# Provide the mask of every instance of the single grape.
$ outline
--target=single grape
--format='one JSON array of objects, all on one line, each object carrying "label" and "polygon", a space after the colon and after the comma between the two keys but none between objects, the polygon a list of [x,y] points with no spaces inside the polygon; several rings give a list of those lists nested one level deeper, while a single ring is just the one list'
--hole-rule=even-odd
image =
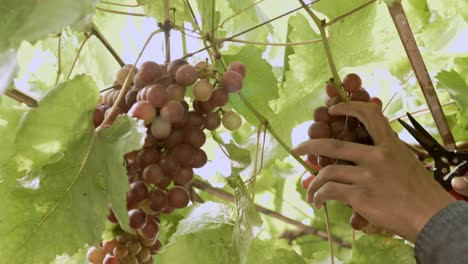
[{"label": "single grape", "polygon": [[129,255],[125,257],[120,260],[121,262],[121,264],[140,264],[137,259],[136,256],[130,255]]},{"label": "single grape", "polygon": [[239,62],[232,62],[228,67],[227,71],[233,71],[238,73],[244,78],[245,78],[247,74],[247,70],[244,64],[243,64]]},{"label": "single grape", "polygon": [[317,121],[321,121],[327,123],[329,123],[331,120],[331,118],[328,112],[328,108],[323,106],[318,108],[314,111],[314,120]]},{"label": "single grape", "polygon": [[185,126],[188,121],[189,117],[188,111],[182,106],[183,111],[182,114],[182,118],[179,119],[179,120],[172,124],[174,128],[180,128]]},{"label": "single grape", "polygon": [[343,85],[346,91],[350,93],[353,93],[359,90],[362,86],[362,81],[360,77],[356,74],[353,73],[346,75],[343,80]]},{"label": "single grape", "polygon": [[218,129],[221,124],[221,118],[217,112],[209,112],[205,117],[204,127],[207,129],[212,131]]},{"label": "single grape", "polygon": [[201,147],[205,144],[206,140],[206,136],[202,129],[192,128],[191,128],[185,131],[185,137],[184,142],[191,145],[196,148],[200,148]]},{"label": "single grape", "polygon": [[112,223],[117,224],[118,222],[118,220],[115,215],[111,209],[109,209],[109,214],[107,215],[107,219]]},{"label": "single grape", "polygon": [[148,197],[149,192],[147,187],[144,183],[140,181],[135,181],[137,182],[133,182],[130,186],[130,189],[127,196],[128,196],[127,200],[131,200],[135,201],[140,202],[144,200]]},{"label": "single grape", "polygon": [[94,247],[90,247],[87,252],[87,258],[90,263],[95,264],[101,264],[103,261],[106,255],[106,251],[102,248],[92,246]]},{"label": "single grape", "polygon": [[128,211],[129,221],[129,226],[134,229],[139,229],[143,227],[146,223],[147,219],[146,213],[141,210],[135,209]]},{"label": "single grape", "polygon": [[242,125],[242,120],[240,116],[236,112],[230,111],[226,111],[228,112],[225,112],[222,118],[222,123],[225,128],[232,131],[238,130]]},{"label": "single grape", "polygon": [[180,165],[177,161],[173,155],[167,155],[160,161],[160,165],[166,175],[171,176],[172,176],[179,172],[177,171],[180,169]]},{"label": "single grape", "polygon": [[194,99],[193,106],[194,110],[198,112],[200,112],[206,114],[213,111],[214,107],[211,103],[210,101],[202,102],[195,100]]},{"label": "single grape", "polygon": [[190,86],[194,84],[198,77],[195,68],[191,65],[187,64],[182,66],[177,70],[175,77],[177,84],[184,86]]},{"label": "single grape", "polygon": [[308,189],[308,187],[312,181],[315,177],[317,175],[315,175],[311,173],[309,174],[304,174],[304,175],[301,180],[302,187],[305,189]]},{"label": "single grape", "polygon": [[326,87],[326,91],[327,95],[331,98],[338,96],[340,96],[339,92],[338,91],[333,85],[334,84],[328,83],[327,83]]},{"label": "single grape", "polygon": [[180,144],[176,146],[175,146],[172,152],[174,159],[183,165],[189,165],[193,162],[194,154],[194,149],[191,145],[187,144]]},{"label": "single grape", "polygon": [[177,101],[173,100],[172,100],[168,102],[161,108],[160,115],[162,115],[160,116],[171,123],[176,123],[182,121],[184,118],[184,114],[185,110],[181,103]]},{"label": "single grape", "polygon": [[135,77],[138,80],[134,82],[136,86],[138,85],[140,89],[156,82],[164,77],[166,73],[166,69],[164,65],[161,65],[151,61],[146,61],[148,62],[144,62],[141,66],[140,69]]},{"label": "single grape", "polygon": [[229,99],[229,93],[226,89],[222,88],[218,88],[214,90],[212,95],[210,99],[210,103],[215,107],[222,107],[226,105],[228,103]]},{"label": "single grape", "polygon": [[160,251],[162,247],[162,244],[158,239],[155,244],[150,248],[151,253],[154,254]]},{"label": "single grape", "polygon": [[326,166],[331,165],[334,163],[333,159],[327,157],[321,156],[319,156],[318,159],[318,163],[321,169],[325,168]]},{"label": "single grape", "polygon": [[93,114],[93,124],[95,128],[99,126],[104,120],[105,116],[105,113],[107,109],[107,106],[106,108],[102,106],[97,106]]},{"label": "single grape", "polygon": [[156,145],[157,143],[157,142],[156,138],[152,135],[150,130],[147,130],[147,133],[144,144],[144,147],[152,147]]},{"label": "single grape", "polygon": [[148,248],[144,247],[143,247],[140,252],[136,255],[137,258],[140,263],[144,263],[150,260],[151,256],[151,252]]},{"label": "single grape", "polygon": [[370,96],[368,92],[364,90],[359,90],[351,94],[351,101],[355,101],[368,102],[370,101]]},{"label": "single grape", "polygon": [[222,87],[226,89],[227,91],[231,93],[238,92],[242,89],[243,85],[243,77],[238,72],[232,71],[227,71],[229,72],[224,73],[220,82]]},{"label": "single grape", "polygon": [[214,56],[215,58],[215,60],[220,60],[222,58],[222,54],[220,52],[216,52]]},{"label": "single grape", "polygon": [[129,253],[128,249],[122,244],[116,244],[118,245],[114,248],[113,253],[114,256],[120,259],[128,255]]},{"label": "single grape", "polygon": [[159,140],[166,138],[170,135],[172,128],[170,122],[164,118],[160,117],[156,117],[151,125],[151,132],[154,137]]},{"label": "single grape", "polygon": [[111,125],[114,122],[119,115],[125,114],[125,111],[121,108],[117,106],[115,109],[114,113],[110,116],[112,108],[108,108],[105,113],[104,116],[104,118],[107,118],[109,115],[110,117],[109,122]]},{"label": "single grape", "polygon": [[[156,184],[157,187],[161,189],[165,189],[171,184],[172,178],[169,176],[164,176],[161,180],[161,181]],[[171,174],[166,174],[169,175],[173,175]],[[174,173],[178,173],[176,172],[178,171],[174,172]]]},{"label": "single grape", "polygon": [[213,70],[209,63],[205,61],[199,61],[195,66],[196,71],[199,79],[206,79],[210,77],[212,73]]},{"label": "single grape", "polygon": [[147,224],[141,229],[137,230],[138,234],[144,239],[153,239],[158,236],[159,232],[159,224],[152,218],[148,218]]},{"label": "single grape", "polygon": [[335,120],[330,123],[331,133],[334,136],[336,136],[340,134],[346,127],[346,117],[340,116],[341,117],[336,117],[333,119]]},{"label": "single grape", "polygon": [[153,105],[147,101],[139,101],[141,102],[136,102],[130,109],[128,112],[128,115],[135,118],[143,120],[145,125],[149,125],[154,119],[156,115],[156,111]]},{"label": "single grape", "polygon": [[353,212],[353,213],[350,219],[350,224],[354,230],[361,230],[367,226],[369,224],[367,220],[359,214],[357,212]]},{"label": "single grape", "polygon": [[308,134],[310,139],[329,138],[331,135],[331,131],[330,127],[327,123],[320,121],[316,121],[318,122],[315,122],[310,126],[308,130]]},{"label": "single grape", "polygon": [[131,84],[132,83],[136,73],[136,68],[127,68],[124,67],[124,68],[119,69],[116,75],[116,79],[118,83],[118,84],[123,85],[128,75],[129,84]]},{"label": "single grape", "polygon": [[161,158],[161,154],[159,150],[155,148],[149,147],[148,148],[144,148],[137,153],[136,160],[137,164],[140,168],[144,168],[149,165],[153,163],[157,163]]},{"label": "single grape", "polygon": [[175,185],[185,185],[191,183],[194,177],[194,173],[192,168],[188,167],[182,167],[179,172],[175,176],[174,174],[173,180]]},{"label": "single grape", "polygon": [[183,142],[185,133],[183,129],[181,128],[174,128],[176,129],[172,129],[170,134],[169,135],[164,141],[164,145],[168,148],[172,148],[177,145]]},{"label": "single grape", "polygon": [[125,97],[125,102],[127,106],[131,108],[137,101],[138,90],[134,89],[132,89],[128,91]]},{"label": "single grape", "polygon": [[141,251],[142,247],[141,243],[137,240],[132,240],[134,241],[128,241],[125,246],[128,250],[129,254],[134,256],[135,255],[139,253]]},{"label": "single grape", "polygon": [[106,255],[103,261],[102,260],[102,264],[119,264],[119,262],[118,258],[109,254],[106,254]]},{"label": "single grape", "polygon": [[183,208],[187,206],[190,200],[189,195],[189,194],[185,188],[178,186],[174,187],[168,191],[168,202],[170,207],[177,208]]},{"label": "single grape", "polygon": [[147,184],[156,184],[160,182],[164,177],[165,175],[162,169],[159,165],[160,164],[151,164],[147,166],[146,166],[144,170],[143,171],[143,176],[142,174],[143,181]]},{"label": "single grape", "polygon": [[148,200],[148,204],[151,209],[155,212],[159,212],[161,211],[168,206],[168,197],[165,191],[161,189],[157,188],[151,192]]},{"label": "single grape", "polygon": [[344,102],[342,98],[340,96],[336,96],[332,98],[331,101],[331,106],[333,106],[337,104],[342,103]]},{"label": "single grape", "polygon": [[196,99],[197,100],[203,102],[207,101],[211,98],[213,91],[213,87],[210,82],[209,82],[206,80],[199,80],[194,86],[193,92]]},{"label": "single grape", "polygon": [[378,105],[381,110],[382,110],[383,106],[383,103],[380,98],[374,97],[373,96],[370,100],[371,103],[374,103]]},{"label": "single grape", "polygon": [[193,160],[191,166],[194,168],[201,168],[207,163],[208,159],[206,153],[201,149],[195,149],[194,151],[194,155]]},{"label": "single grape", "polygon": [[[103,243],[103,248],[107,253],[111,254],[116,246],[117,246],[118,243],[116,239],[112,239],[112,240],[107,241]],[[102,262],[103,261],[99,262],[102,263]]]},{"label": "single grape", "polygon": [[186,91],[186,87],[176,84],[172,84],[168,86],[166,90],[167,90],[167,99],[170,100],[183,101],[185,97]]},{"label": "single grape", "polygon": [[311,168],[317,171],[321,170],[320,169],[320,166],[318,164],[318,160],[317,156],[313,154],[309,154],[307,157],[307,159],[305,161]]},{"label": "single grape", "polygon": [[188,64],[188,62],[182,59],[177,59],[171,62],[170,62],[167,69],[169,74],[173,76],[175,76],[177,71],[180,67]]},{"label": "single grape", "polygon": [[158,84],[154,84],[156,85],[152,85],[147,88],[146,96],[146,100],[150,102],[153,106],[157,108],[161,108],[166,102],[168,98],[166,88]]},{"label": "single grape", "polygon": [[200,128],[204,125],[205,119],[203,115],[199,112],[194,111],[190,111],[189,113],[188,111],[188,118],[187,125],[191,127]]},{"label": "single grape", "polygon": [[146,101],[147,97],[146,99],[146,95],[148,87],[149,86],[144,87],[143,89],[139,90],[139,91],[136,98],[137,102],[142,101]]}]

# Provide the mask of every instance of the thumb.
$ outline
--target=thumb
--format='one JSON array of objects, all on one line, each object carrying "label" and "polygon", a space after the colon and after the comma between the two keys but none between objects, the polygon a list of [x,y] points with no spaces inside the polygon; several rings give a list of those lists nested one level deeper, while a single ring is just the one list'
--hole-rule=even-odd
[{"label": "thumb", "polygon": [[453,178],[451,182],[452,186],[456,192],[465,196],[468,196],[468,176],[464,176],[462,177],[457,177]]}]

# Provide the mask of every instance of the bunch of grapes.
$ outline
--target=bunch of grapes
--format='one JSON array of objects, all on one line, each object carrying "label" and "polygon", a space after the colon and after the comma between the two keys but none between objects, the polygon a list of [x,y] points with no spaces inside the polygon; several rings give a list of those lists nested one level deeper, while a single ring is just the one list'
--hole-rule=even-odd
[{"label": "bunch of grapes", "polygon": [[[142,120],[147,128],[147,134],[143,149],[126,154],[124,158],[131,190],[127,193],[127,207],[130,227],[134,230],[135,234],[126,233],[120,229],[115,239],[101,243],[101,247],[91,247],[88,252],[88,259],[91,264],[138,263],[152,263],[152,256],[162,249],[162,243],[158,240],[160,217],[187,206],[190,200],[188,188],[194,177],[194,169],[203,167],[207,163],[208,157],[202,148],[206,140],[205,130],[216,130],[222,123],[225,128],[232,131],[237,130],[242,124],[242,119],[237,113],[220,109],[229,102],[229,94],[239,92],[242,88],[247,69],[243,64],[236,62],[232,63],[224,74],[218,76],[213,66],[204,61],[198,62],[194,67],[184,60],[178,59],[166,66],[149,61],[142,64],[139,69],[132,65],[126,65],[117,72],[115,88],[102,96],[102,104],[97,106],[94,115],[94,124],[97,128],[109,114],[111,107],[115,104],[121,88],[127,78],[133,80],[124,100],[120,102],[115,113],[110,119],[112,123],[118,115],[123,114]],[[187,91],[192,85],[194,100],[189,105],[189,99],[185,96]],[[111,208],[107,219],[118,226],[118,222]]]},{"label": "bunch of grapes", "polygon": [[[359,120],[354,117],[348,116],[331,116],[328,112],[328,108],[344,101],[337,90],[330,81],[326,86],[327,98],[324,106],[318,107],[314,112],[313,116],[314,122],[308,129],[308,135],[310,139],[329,138],[369,145],[373,145],[373,141],[363,124]],[[343,85],[347,95],[347,100],[375,103],[382,109],[382,102],[379,98],[371,97],[367,91],[362,86],[362,79],[357,75],[352,73],[345,76],[343,80]],[[305,161],[310,166],[315,170],[319,171],[329,165],[334,164],[353,164],[347,161],[336,160],[323,156],[317,156],[310,153]],[[372,225],[367,225],[367,221],[356,214],[351,220],[353,227],[357,229],[361,229],[365,227],[375,229]],[[315,174],[306,174],[302,179],[302,185],[306,190],[315,177]],[[372,233],[380,233],[380,229],[377,231],[368,230]]]}]

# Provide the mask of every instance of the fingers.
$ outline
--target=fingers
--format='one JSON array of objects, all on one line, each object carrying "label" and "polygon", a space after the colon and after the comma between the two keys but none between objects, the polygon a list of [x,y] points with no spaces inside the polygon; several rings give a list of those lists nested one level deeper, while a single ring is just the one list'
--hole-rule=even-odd
[{"label": "fingers", "polygon": [[344,160],[353,162],[357,164],[361,160],[371,151],[373,147],[365,145],[349,142],[342,141],[334,139],[315,139],[306,141],[297,146],[293,151],[293,155],[299,155],[312,154],[319,155],[335,159]]},{"label": "fingers", "polygon": [[466,196],[468,196],[468,176],[463,176],[465,177],[456,177],[452,179],[451,183],[455,191],[460,194]]},{"label": "fingers", "polygon": [[329,165],[320,171],[319,173],[309,185],[308,187],[307,200],[310,204],[315,198],[314,197],[319,190],[325,185],[330,182],[340,183],[345,184],[353,184],[361,178],[360,175],[363,175],[363,171],[360,167],[345,165]]},{"label": "fingers", "polygon": [[[330,200],[334,200],[344,202],[346,202],[352,194],[353,189],[352,185],[334,182],[328,182],[322,186],[319,190],[314,193],[312,201],[314,205],[317,209],[320,209],[326,201]],[[309,191],[308,193],[308,201],[309,199]]]},{"label": "fingers", "polygon": [[352,102],[341,103],[334,106],[329,109],[329,113],[333,115],[348,115],[353,116],[357,118],[363,123],[367,130],[370,135],[374,141],[374,143],[379,144],[391,138],[395,138],[395,134],[389,125],[387,119],[383,115],[380,109],[376,104],[360,102],[350,101]]}]

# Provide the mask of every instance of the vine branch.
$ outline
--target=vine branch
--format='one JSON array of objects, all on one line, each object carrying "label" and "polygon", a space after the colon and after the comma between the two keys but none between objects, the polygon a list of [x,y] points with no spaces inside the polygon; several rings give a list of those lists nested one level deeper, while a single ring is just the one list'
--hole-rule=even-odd
[{"label": "vine branch", "polygon": [[229,39],[225,38],[223,39],[216,39],[215,42],[218,43],[228,42],[241,43],[254,45],[271,46],[297,46],[311,44],[322,42],[322,39],[317,39],[306,41],[298,42],[278,43],[265,42],[251,41],[244,40],[238,39]]},{"label": "vine branch", "polygon": [[376,0],[371,0],[366,3],[348,12],[333,19],[326,23],[325,24],[327,27],[332,25],[355,13],[376,2]]},{"label": "vine branch", "polygon": [[99,7],[96,7],[96,11],[97,10],[104,12],[116,14],[132,16],[140,17],[144,17],[146,16],[145,14],[133,13],[121,11],[108,9]]},{"label": "vine branch", "polygon": [[125,63],[123,60],[113,48],[104,36],[97,27],[96,24],[93,23],[91,27],[92,29],[91,33],[99,39],[100,41],[111,54],[114,58],[119,64],[122,68],[125,64]]},{"label": "vine branch", "polygon": [[58,40],[57,57],[57,74],[55,82],[55,86],[57,86],[58,83],[60,78],[61,70],[61,55],[62,37],[62,33],[61,31],[57,34]]},{"label": "vine branch", "polygon": [[73,70],[75,67],[79,57],[85,45],[91,36],[92,35],[88,35],[90,34],[85,33],[85,38],[81,44],[78,50],[73,62],[71,66],[68,74],[65,80],[69,80],[73,71]]},{"label": "vine branch", "polygon": [[141,6],[141,5],[137,3],[138,4],[124,4],[112,2],[106,1],[100,1],[100,3],[105,4],[118,6],[127,7],[137,7]]},{"label": "vine branch", "polygon": [[411,28],[406,16],[404,9],[399,1],[395,1],[392,6],[388,6],[390,14],[395,25],[412,67],[419,83],[435,122],[444,144],[448,150],[452,150],[456,149],[455,141],[436,93],[431,79],[417,44]]},{"label": "vine branch", "polygon": [[169,64],[171,60],[171,56],[170,37],[170,32],[171,28],[170,15],[169,0],[163,0],[164,16],[165,21],[164,22],[164,26],[163,28],[165,36],[165,64]]},{"label": "vine branch", "polygon": [[333,83],[336,88],[340,94],[341,98],[346,101],[347,95],[344,89],[336,67],[330,46],[327,35],[326,30],[326,20],[320,20],[316,14],[307,6],[303,0],[298,0],[309,15],[312,19],[319,29],[323,42],[325,50],[329,64],[333,77]]},{"label": "vine branch", "polygon": [[[325,240],[329,239],[327,233],[316,229],[310,226],[304,224],[298,221],[283,215],[277,212],[266,208],[260,205],[255,204],[256,208],[260,213],[264,214],[281,221],[296,227],[300,230],[306,234],[310,234],[315,235]],[[198,189],[213,195],[223,200],[231,202],[235,201],[234,195],[222,189],[216,188],[205,182],[196,179],[192,182],[192,186]],[[351,244],[338,237],[333,236],[329,238],[334,241],[338,245],[345,248],[351,248]]]},{"label": "vine branch", "polygon": [[37,108],[38,106],[38,101],[33,98],[16,89],[10,89],[5,92],[5,95],[18,102],[26,104],[28,107],[33,108]]}]

